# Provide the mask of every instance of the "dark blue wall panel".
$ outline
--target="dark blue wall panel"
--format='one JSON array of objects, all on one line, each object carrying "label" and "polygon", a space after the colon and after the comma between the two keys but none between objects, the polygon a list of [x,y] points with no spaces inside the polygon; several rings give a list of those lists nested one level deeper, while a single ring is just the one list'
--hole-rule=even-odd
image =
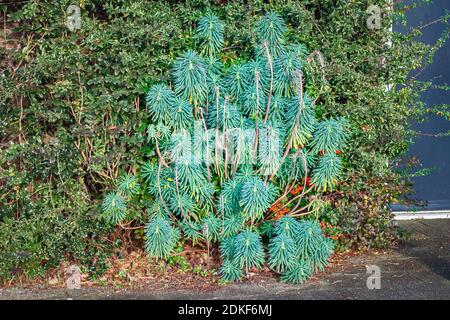
[{"label": "dark blue wall panel", "polygon": [[[434,134],[441,132],[445,132],[450,130],[450,121],[436,117],[432,117],[429,121],[413,124],[415,129],[426,135],[419,135],[410,149],[409,155],[418,157],[424,168],[433,168],[432,173],[426,176],[413,178],[415,185],[416,194],[411,197],[413,198],[433,202],[450,204],[450,137],[433,137],[426,134]],[[428,81],[432,80],[434,85],[450,85],[450,43],[448,40],[445,45],[437,51],[433,64],[425,69],[418,77],[419,80]],[[432,4],[422,7],[413,9],[407,12],[408,27],[424,25],[434,21],[444,14],[446,9],[450,11],[450,0],[434,0]],[[446,91],[434,89],[430,89],[422,95],[423,101],[429,106],[440,104],[450,104],[450,93]],[[423,29],[423,34],[420,40],[427,43],[431,44],[435,43],[445,29],[445,25],[441,23],[435,23]],[[393,31],[405,31],[405,26],[395,25]],[[418,72],[413,70],[412,75]]]}]

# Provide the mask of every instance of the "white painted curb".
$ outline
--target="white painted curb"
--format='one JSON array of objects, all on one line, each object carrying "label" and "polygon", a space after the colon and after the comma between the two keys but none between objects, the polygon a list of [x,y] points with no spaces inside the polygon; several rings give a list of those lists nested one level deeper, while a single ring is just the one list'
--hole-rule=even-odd
[{"label": "white painted curb", "polygon": [[448,210],[438,210],[434,211],[417,211],[413,212],[403,211],[394,212],[395,218],[393,219],[398,220],[405,220],[426,219],[449,219],[450,217],[450,211]]}]

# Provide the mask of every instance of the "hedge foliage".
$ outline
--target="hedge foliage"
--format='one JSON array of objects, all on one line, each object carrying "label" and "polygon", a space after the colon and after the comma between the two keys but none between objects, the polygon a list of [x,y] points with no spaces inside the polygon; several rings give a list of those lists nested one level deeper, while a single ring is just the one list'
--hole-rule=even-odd
[{"label": "hedge foliage", "polygon": [[[335,225],[345,236],[341,243],[363,246],[384,246],[392,240],[391,215],[386,204],[404,191],[404,178],[393,169],[393,161],[403,154],[411,141],[412,135],[408,122],[412,117],[423,115],[423,106],[418,99],[419,93],[429,85],[407,77],[411,70],[423,66],[443,42],[430,47],[413,39],[421,30],[416,29],[405,35],[389,33],[388,28],[393,19],[404,19],[405,6],[401,4],[393,11],[383,9],[382,29],[369,29],[366,23],[369,4],[387,8],[390,0],[362,1],[305,0],[301,1],[203,1],[85,0],[78,3],[81,7],[81,30],[70,31],[66,26],[67,8],[73,1],[32,0],[1,6],[8,29],[4,45],[0,46],[0,245],[0,277],[8,278],[17,274],[36,274],[70,256],[81,262],[90,261],[93,269],[101,267],[111,243],[124,237],[111,235],[111,230],[100,218],[100,202],[103,192],[112,188],[121,173],[134,172],[144,161],[145,156],[153,156],[155,151],[145,145],[139,134],[147,127],[145,95],[152,84],[168,81],[172,60],[186,49],[200,43],[194,35],[197,20],[209,10],[224,21],[226,33],[224,63],[231,63],[239,56],[250,57],[255,41],[249,27],[268,11],[277,11],[287,23],[289,41],[303,43],[309,51],[321,51],[315,57],[323,61],[322,76],[309,90],[316,91],[320,116],[326,118],[343,116],[349,119],[351,127],[350,143],[343,156],[345,168],[344,183],[338,191],[326,195],[330,205],[319,218]],[[100,252],[100,256],[94,259],[94,252]]]}]

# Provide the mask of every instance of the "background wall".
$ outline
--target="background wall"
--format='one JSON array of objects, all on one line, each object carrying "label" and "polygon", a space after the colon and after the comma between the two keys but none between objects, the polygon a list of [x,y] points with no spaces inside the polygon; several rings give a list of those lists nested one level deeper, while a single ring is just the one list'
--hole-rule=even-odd
[{"label": "background wall", "polygon": [[[409,156],[417,157],[422,164],[423,168],[433,168],[432,172],[427,175],[413,178],[416,192],[411,198],[428,201],[430,208],[445,207],[450,209],[450,136],[444,137],[434,137],[433,135],[450,130],[450,122],[441,117],[433,116],[428,120],[421,123],[414,123],[414,129],[422,133],[415,140],[410,149]],[[404,31],[414,26],[429,25],[423,28],[423,35],[417,39],[428,44],[434,44],[444,31],[446,26],[439,22],[434,23],[446,10],[450,10],[450,0],[435,0],[432,5],[427,5],[426,9],[418,7],[407,12],[408,25],[406,27],[399,25],[394,26],[394,31]],[[412,72],[411,77],[420,72],[417,80],[428,81],[432,80],[434,86],[449,85],[450,81],[450,44],[448,40],[436,53],[433,64],[422,71],[416,70]],[[446,91],[431,88],[422,94],[422,99],[430,108],[438,104],[450,104],[450,94]]]}]

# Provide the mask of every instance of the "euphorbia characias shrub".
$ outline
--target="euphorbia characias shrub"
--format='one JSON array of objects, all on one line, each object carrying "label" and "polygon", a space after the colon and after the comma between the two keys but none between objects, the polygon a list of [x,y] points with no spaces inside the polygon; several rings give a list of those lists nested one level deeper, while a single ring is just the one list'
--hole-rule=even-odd
[{"label": "euphorbia characias shrub", "polygon": [[320,195],[335,188],[342,170],[341,152],[347,140],[347,123],[345,119],[321,119],[316,112],[314,92],[307,92],[314,82],[309,71],[317,62],[302,44],[288,42],[285,35],[287,29],[283,20],[272,11],[262,18],[254,28],[257,43],[252,60],[235,59],[231,62],[222,60],[225,41],[223,24],[215,15],[207,14],[198,22],[198,37],[202,41],[198,51],[188,50],[173,62],[172,82],[153,85],[147,92],[148,126],[143,136],[155,152],[142,167],[138,176],[128,174],[121,177],[116,191],[105,196],[103,205],[104,215],[111,223],[120,223],[128,218],[127,205],[144,193],[146,197],[146,249],[150,257],[168,258],[180,238],[191,241],[194,245],[219,245],[223,261],[221,272],[223,278],[232,281],[239,280],[250,268],[260,268],[267,262],[269,267],[282,275],[281,280],[301,284],[315,271],[323,269],[333,251],[333,242],[324,236],[318,224],[311,216],[321,209]]}]

